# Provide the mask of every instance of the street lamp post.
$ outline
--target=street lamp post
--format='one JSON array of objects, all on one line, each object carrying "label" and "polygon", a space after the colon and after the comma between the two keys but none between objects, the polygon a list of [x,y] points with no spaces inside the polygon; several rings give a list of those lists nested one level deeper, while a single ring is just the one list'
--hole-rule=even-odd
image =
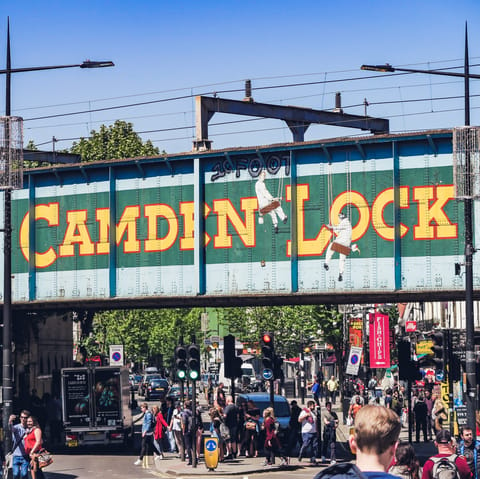
[{"label": "street lamp post", "polygon": [[[474,254],[472,219],[472,199],[471,168],[469,155],[467,155],[465,162],[466,192],[464,203],[465,253],[465,300],[466,322],[466,355],[467,401],[467,423],[472,429],[475,440],[476,434],[476,393],[477,389],[474,336],[475,328],[473,310],[473,252]],[[441,71],[443,70],[424,70],[393,67],[389,64],[381,65],[362,65],[360,69],[381,72],[396,72],[419,73],[464,78],[464,100],[465,126],[470,126],[470,101],[469,78],[480,79],[480,75],[469,73],[468,39],[467,27],[465,27],[465,48],[464,73]]]},{"label": "street lamp post", "polygon": [[[3,407],[2,424],[4,435],[4,447],[7,452],[11,449],[11,435],[7,433],[9,418],[13,409],[12,347],[12,316],[11,277],[12,273],[11,262],[12,245],[11,204],[11,185],[5,185],[4,190],[4,280],[3,309],[3,319],[2,390]],[[11,117],[11,74],[16,73],[46,70],[72,68],[98,68],[115,66],[112,61],[85,61],[79,64],[16,68],[11,68],[10,39],[9,21],[7,21],[7,36],[6,69],[0,70],[0,74],[6,74],[6,88],[5,115],[7,120],[4,133],[4,142],[6,146],[10,144],[9,118]]]}]

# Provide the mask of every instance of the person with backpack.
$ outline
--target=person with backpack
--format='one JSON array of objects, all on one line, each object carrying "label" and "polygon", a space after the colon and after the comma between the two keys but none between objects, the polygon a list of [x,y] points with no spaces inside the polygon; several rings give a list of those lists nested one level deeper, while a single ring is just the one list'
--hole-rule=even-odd
[{"label": "person with backpack", "polygon": [[183,438],[184,438],[185,449],[185,453],[188,460],[187,465],[193,465],[193,444],[194,438],[193,417],[192,406],[191,401],[187,400],[184,404],[184,407],[181,418]]},{"label": "person with backpack", "polygon": [[472,473],[464,456],[456,454],[451,435],[449,430],[441,429],[436,435],[435,444],[439,453],[431,457],[426,461],[423,468],[422,479],[472,479]]},{"label": "person with backpack", "polygon": [[355,418],[354,432],[349,438],[349,444],[352,451],[356,456],[356,465],[348,462],[336,464],[329,467],[317,474],[314,479],[398,479],[387,471],[393,460],[401,428],[400,419],[394,411],[383,406],[367,405],[359,410]]},{"label": "person with backpack", "polygon": [[479,479],[480,475],[479,476],[480,459],[479,455],[480,449],[480,440],[473,441],[473,432],[471,427],[465,426],[461,432],[461,439],[458,444],[456,450],[457,454],[463,455],[466,459],[468,465],[473,475],[474,479]]}]

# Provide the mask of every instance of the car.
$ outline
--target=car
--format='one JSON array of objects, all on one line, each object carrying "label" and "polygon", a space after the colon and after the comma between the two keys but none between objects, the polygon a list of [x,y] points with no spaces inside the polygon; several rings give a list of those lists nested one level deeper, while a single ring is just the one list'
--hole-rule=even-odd
[{"label": "car", "polygon": [[129,381],[131,390],[138,391],[139,385],[142,379],[142,375],[136,374],[130,374],[129,377]]},{"label": "car", "polygon": [[153,374],[146,374],[143,376],[138,389],[138,395],[143,396],[144,396],[150,380],[155,379],[162,379],[161,375],[157,373]]},{"label": "car", "polygon": [[[282,444],[286,444],[288,437],[288,431],[290,419],[290,409],[288,401],[284,396],[278,395],[274,395],[274,404],[275,418],[279,425],[278,434],[280,440]],[[263,424],[263,410],[270,406],[270,394],[265,392],[253,392],[251,393],[242,393],[237,395],[236,400],[236,404],[239,408],[244,403],[251,400],[260,411],[260,424]],[[259,441],[260,445],[264,443]]]},{"label": "car", "polygon": [[[167,394],[167,397],[172,399],[174,402],[182,400],[181,399],[181,389],[180,385],[176,384],[170,387]],[[184,389],[184,398],[187,399],[192,399],[192,388],[190,385],[188,388],[188,394],[187,393],[187,389],[185,386]]]},{"label": "car", "polygon": [[146,388],[145,393],[145,400],[150,400],[155,399],[162,400],[166,398],[167,392],[169,388],[169,384],[166,379],[162,379],[152,378],[149,382]]}]

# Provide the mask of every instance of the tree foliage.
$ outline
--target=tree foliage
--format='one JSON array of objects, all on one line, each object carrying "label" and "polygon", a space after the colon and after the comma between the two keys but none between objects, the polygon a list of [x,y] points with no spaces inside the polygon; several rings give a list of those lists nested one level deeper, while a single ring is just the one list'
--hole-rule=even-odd
[{"label": "tree foliage", "polygon": [[134,310],[107,311],[95,314],[93,319],[92,332],[82,340],[82,345],[86,350],[88,355],[108,354],[110,345],[120,344],[124,345],[124,354],[126,359],[136,364],[140,364],[152,357],[159,355],[163,356],[165,366],[171,366],[174,349],[181,337],[187,344],[194,335],[200,331],[200,319],[201,309]]},{"label": "tree foliage", "polygon": [[145,156],[154,156],[160,154],[159,149],[153,146],[152,142],[148,140],[144,143],[140,137],[133,129],[133,125],[128,122],[117,120],[113,125],[109,126],[102,125],[98,131],[92,130],[89,138],[83,138],[78,142],[74,142],[71,149],[71,153],[79,154],[84,162],[101,161],[112,159],[131,158]]}]

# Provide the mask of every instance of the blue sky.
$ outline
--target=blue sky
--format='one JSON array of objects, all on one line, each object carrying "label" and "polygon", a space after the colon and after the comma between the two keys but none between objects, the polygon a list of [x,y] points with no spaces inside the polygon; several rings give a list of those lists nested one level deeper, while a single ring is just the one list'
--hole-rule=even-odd
[{"label": "blue sky", "polygon": [[[364,98],[368,101],[368,115],[389,118],[392,133],[463,125],[463,80],[429,75],[390,76],[360,71],[360,64],[389,64],[420,69],[452,67],[463,63],[465,21],[469,24],[470,64],[480,64],[480,5],[478,0],[432,1],[304,1],[172,1],[23,1],[0,4],[0,69],[5,67],[6,23],[10,16],[12,68],[79,63],[86,59],[115,61],[115,68],[92,70],[71,69],[13,74],[12,80],[12,114],[24,117],[25,144],[31,138],[41,149],[52,150],[52,136],[58,138],[57,149],[70,147],[72,139],[88,135],[91,130],[119,119],[131,122],[143,138],[149,138],[162,150],[172,153],[190,151],[195,133],[194,95],[215,93],[224,98],[243,99],[244,79],[251,79],[254,99],[260,102],[324,109],[333,108],[335,92],[342,92],[342,103],[347,113],[364,114]],[[291,135],[285,124],[278,120],[259,120],[216,113],[209,124],[214,149],[291,141]],[[306,140],[363,134],[356,130],[313,125],[307,132]],[[472,124],[480,124],[480,80],[471,80]],[[0,110],[4,111],[4,76],[0,80]],[[147,105],[117,108],[140,102],[152,102]],[[480,68],[472,66],[472,73],[480,73]],[[113,110],[93,111],[114,106]]]}]

